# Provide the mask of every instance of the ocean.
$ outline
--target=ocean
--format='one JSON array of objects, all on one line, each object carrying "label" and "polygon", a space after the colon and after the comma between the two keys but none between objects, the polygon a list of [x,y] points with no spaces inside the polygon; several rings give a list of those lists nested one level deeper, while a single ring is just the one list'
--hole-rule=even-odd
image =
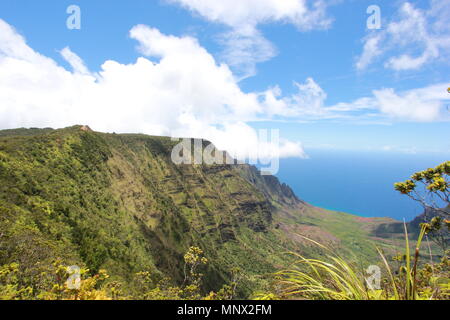
[{"label": "ocean", "polygon": [[400,221],[404,220],[409,221],[424,211],[421,205],[394,190],[393,183],[408,179],[412,173],[432,167],[450,159],[449,155],[439,154],[405,154],[390,152],[358,152],[342,151],[306,150],[310,159],[280,159],[280,168],[277,177],[292,188],[299,198],[313,205],[332,210],[345,212],[364,217],[390,217]]}]

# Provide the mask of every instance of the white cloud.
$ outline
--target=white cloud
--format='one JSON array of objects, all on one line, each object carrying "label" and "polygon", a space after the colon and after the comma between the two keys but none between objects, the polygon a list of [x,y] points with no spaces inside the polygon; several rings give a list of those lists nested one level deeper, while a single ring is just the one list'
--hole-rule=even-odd
[{"label": "white cloud", "polygon": [[450,102],[450,98],[447,92],[447,83],[436,84],[426,87],[397,92],[392,88],[385,88],[373,91],[372,96],[359,98],[352,102],[341,102],[331,106],[326,105],[327,94],[312,78],[308,78],[304,84],[295,83],[298,91],[292,95],[283,97],[279,87],[271,88],[264,93],[264,99],[263,103],[265,114],[272,116],[282,116],[286,118],[304,121],[328,120],[379,123],[398,121],[428,122],[435,121],[450,121],[450,116],[444,112],[445,103]]},{"label": "white cloud", "polygon": [[373,62],[375,58],[382,54],[382,49],[380,49],[379,45],[382,38],[380,35],[371,35],[365,39],[364,47],[363,50],[363,54],[359,57],[357,62],[356,65],[357,69],[361,70],[364,69]]},{"label": "white cloud", "polygon": [[289,96],[283,97],[281,90],[278,86],[268,90],[263,94],[264,98],[263,104],[265,108],[265,114],[272,116],[280,116],[294,118],[302,118],[306,119],[310,117],[320,117],[325,115],[325,110],[324,103],[327,97],[327,95],[323,89],[311,78],[307,78],[304,84],[294,82],[297,92]]},{"label": "white cloud", "polygon": [[408,2],[403,3],[399,9],[397,18],[388,23],[386,27],[380,31],[373,31],[369,36],[364,39],[364,45],[363,52],[358,58],[356,65],[357,69],[362,70],[372,63],[373,63],[375,58],[390,52],[391,56],[384,64],[386,68],[389,68],[397,71],[418,69],[429,63],[436,61],[438,59],[443,59],[450,54],[450,29],[448,26],[448,17],[450,14],[450,2],[431,0],[429,10],[424,10],[417,8],[412,4]]},{"label": "white cloud", "polygon": [[291,98],[295,101],[295,105],[299,108],[305,110],[310,113],[315,113],[320,112],[324,105],[327,95],[323,89],[311,78],[307,78],[306,82],[303,84],[295,83],[295,85],[298,89],[298,93]]},{"label": "white cloud", "polygon": [[219,41],[224,47],[221,57],[230,67],[238,71],[242,78],[250,77],[256,74],[256,64],[267,61],[276,56],[277,54],[277,48],[261,34],[259,30],[253,28],[247,32],[243,32],[242,30],[234,30],[223,34],[219,37]]},{"label": "white cloud", "polygon": [[[226,64],[219,64],[193,37],[179,37],[164,35],[159,30],[140,25],[130,30],[130,36],[138,42],[138,49],[145,57],[139,57],[135,63],[125,65],[111,60],[104,62],[99,72],[94,74],[89,71],[81,58],[68,48],[62,50],[61,54],[72,67],[74,71],[68,71],[53,60],[34,51],[12,27],[0,19],[0,128],[31,127],[62,127],[77,124],[87,124],[100,131],[114,132],[141,132],[146,134],[205,138],[215,143],[219,147],[243,159],[246,152],[260,152],[262,158],[274,153],[273,146],[260,137],[257,131],[248,125],[248,121],[271,120],[295,121],[330,120],[343,121],[352,120],[385,121],[429,121],[450,120],[443,118],[441,110],[444,101],[448,101],[447,86],[443,84],[398,93],[391,89],[381,89],[374,92],[373,96],[331,106],[326,105],[327,93],[310,77],[303,83],[293,83],[297,91],[289,96],[284,96],[277,85],[263,92],[242,92],[234,75]],[[300,143],[280,139],[280,157],[305,156]]]},{"label": "white cloud", "polygon": [[[381,151],[388,152],[397,152],[407,154],[416,154],[418,153],[418,149],[415,147],[394,146],[390,145],[386,145],[381,148]],[[433,150],[426,150],[427,153],[434,152],[436,152]],[[377,148],[373,148],[371,149],[377,150]]]},{"label": "white cloud", "polygon": [[[214,142],[218,147],[241,157],[245,151],[260,151],[264,157],[274,151],[271,144],[260,139],[258,132],[245,123],[264,111],[259,99],[259,93],[244,93],[237,84],[235,78],[226,64],[217,65],[213,57],[194,38],[169,36],[146,26],[136,26],[130,32],[130,36],[138,41],[141,54],[155,58],[155,62],[141,56],[135,63],[126,65],[111,60],[104,62],[98,74],[91,74],[81,59],[68,48],[62,50],[61,54],[73,68],[73,72],[67,70],[48,57],[43,56],[28,47],[23,37],[4,21],[0,20],[0,128],[29,127],[62,127],[77,124],[88,124],[97,131],[140,132],[148,134],[204,138]],[[301,144],[283,140],[280,146],[280,156],[305,156]]]},{"label": "white cloud", "polygon": [[83,60],[77,55],[73,52],[71,51],[69,47],[65,47],[64,49],[60,51],[60,53],[65,60],[70,64],[74,72],[76,73],[88,75],[90,73]]},{"label": "white cloud", "polygon": [[446,84],[441,84],[419,89],[411,90],[398,94],[392,89],[388,89],[376,90],[373,92],[376,105],[382,113],[397,119],[424,122],[428,122],[441,120],[445,120],[442,112],[443,104],[443,100],[448,100],[446,93]]},{"label": "white cloud", "polygon": [[221,43],[225,45],[225,49],[223,53],[224,59],[230,67],[235,67],[244,77],[254,75],[256,63],[267,61],[276,55],[276,50],[270,42],[266,40],[257,28],[261,24],[279,22],[292,24],[302,31],[308,31],[318,29],[325,29],[329,27],[332,21],[326,14],[327,5],[326,1],[318,0],[313,1],[305,0],[230,0],[222,1],[200,0],[167,0],[168,2],[178,4],[196,14],[212,22],[223,24],[229,27],[230,31],[220,37]]},{"label": "white cloud", "polygon": [[[407,91],[397,92],[392,88],[385,88],[373,91],[373,95],[369,97],[364,97],[356,100],[350,103],[340,103],[332,107],[325,108],[329,112],[340,114],[354,114],[350,119],[369,120],[377,122],[382,121],[406,121],[421,122],[444,121],[450,121],[449,115],[444,113],[445,102],[450,102],[447,92],[447,85],[446,83],[432,85],[427,87],[408,90]],[[363,111],[362,115],[359,111]]]},{"label": "white cloud", "polygon": [[325,1],[289,0],[233,0],[221,1],[199,0],[167,0],[170,2],[177,3],[211,21],[222,23],[234,28],[240,28],[253,27],[261,23],[281,21],[293,24],[302,30],[309,30],[328,27],[331,22],[326,16],[326,5]]}]

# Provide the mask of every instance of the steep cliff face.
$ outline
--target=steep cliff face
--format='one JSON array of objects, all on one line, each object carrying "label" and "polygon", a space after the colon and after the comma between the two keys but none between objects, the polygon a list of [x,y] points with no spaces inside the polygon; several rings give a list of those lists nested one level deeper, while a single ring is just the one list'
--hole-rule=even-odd
[{"label": "steep cliff face", "polygon": [[[450,207],[448,207],[440,210],[436,210],[431,208],[426,209],[422,214],[416,217],[411,221],[406,223],[406,225],[409,235],[412,240],[416,239],[420,232],[422,223],[430,223],[433,218],[439,216],[444,220],[445,218],[444,211],[450,212]],[[378,225],[373,231],[373,236],[384,237],[391,237],[396,234],[405,237],[403,236],[405,224],[402,222],[394,221],[393,221]],[[445,238],[448,244],[450,240],[448,236],[443,238]]]},{"label": "steep cliff face", "polygon": [[[231,267],[240,267],[249,279],[274,271],[288,262],[284,252],[291,250],[315,253],[298,234],[304,234],[351,248],[357,243],[370,242],[371,227],[380,222],[314,208],[300,201],[288,186],[279,182],[275,177],[260,175],[256,168],[248,165],[175,165],[170,158],[175,143],[169,138],[140,135],[97,133],[79,126],[59,130],[42,129],[0,131],[0,260],[0,264],[19,262],[23,269],[38,274],[37,266],[49,264],[56,258],[61,258],[67,263],[87,266],[93,273],[104,267],[114,278],[129,281],[136,272],[147,271],[169,277],[181,283],[183,277],[183,255],[191,245],[202,247],[210,262],[206,275],[205,289],[218,289],[228,280]],[[242,285],[244,290],[251,287],[250,282]]]},{"label": "steep cliff face", "polygon": [[249,182],[257,188],[264,196],[272,202],[277,203],[281,205],[287,205],[293,207],[303,203],[295,194],[289,186],[285,184],[280,182],[275,176],[267,175],[261,175],[260,171],[254,166],[244,165],[238,169],[243,177]]},{"label": "steep cliff face", "polygon": [[[145,270],[162,273],[181,282],[183,254],[191,244],[202,247],[212,262],[207,276],[208,286],[218,288],[227,278],[229,269],[237,265],[250,273],[270,272],[278,259],[264,250],[274,245],[268,234],[271,228],[276,205],[299,202],[289,188],[280,184],[276,178],[262,178],[254,168],[247,165],[175,165],[170,158],[174,142],[167,138],[131,135],[101,134],[78,126],[61,130],[18,129],[2,132],[0,140],[0,212],[3,242],[7,248],[0,257],[0,265],[16,258],[27,265],[61,256],[71,261],[85,265],[95,272],[100,268],[106,268],[117,277],[126,278],[132,273]],[[36,257],[27,256],[30,249],[39,253]],[[28,249],[18,244],[24,242],[33,242]],[[254,249],[265,244],[269,247]]]},{"label": "steep cliff face", "polygon": [[440,210],[436,210],[431,208],[426,209],[423,214],[422,214],[418,216],[409,223],[409,225],[414,232],[419,232],[421,223],[428,222],[429,222],[435,217],[440,217],[445,220],[446,216],[444,212],[450,213],[450,206],[447,206],[447,207]]}]

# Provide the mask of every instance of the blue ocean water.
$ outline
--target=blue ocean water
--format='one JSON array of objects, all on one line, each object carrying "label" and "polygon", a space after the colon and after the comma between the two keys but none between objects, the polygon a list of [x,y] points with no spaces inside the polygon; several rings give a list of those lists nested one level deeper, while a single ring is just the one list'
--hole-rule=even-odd
[{"label": "blue ocean water", "polygon": [[449,160],[450,156],[442,154],[406,154],[387,152],[364,152],[307,150],[310,159],[280,159],[280,169],[277,175],[280,180],[290,185],[298,197],[316,206],[332,210],[346,212],[365,217],[389,217],[399,220],[411,220],[423,212],[423,208],[417,203],[407,197],[396,192],[393,187],[394,183],[408,179],[412,173],[432,167]]}]

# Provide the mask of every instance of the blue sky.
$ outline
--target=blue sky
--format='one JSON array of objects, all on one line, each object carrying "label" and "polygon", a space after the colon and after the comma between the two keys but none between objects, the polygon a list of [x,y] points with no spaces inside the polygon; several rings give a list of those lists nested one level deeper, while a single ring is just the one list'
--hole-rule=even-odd
[{"label": "blue sky", "polygon": [[[286,8],[271,0],[222,1],[158,0],[108,1],[104,0],[52,1],[2,0],[0,4],[0,66],[4,71],[0,73],[0,127],[33,126],[61,127],[81,122],[103,131],[132,132],[167,135],[207,137],[222,148],[243,152],[258,141],[256,129],[279,129],[282,137],[281,156],[304,156],[309,148],[412,153],[450,153],[450,95],[446,91],[449,84],[450,28],[448,24],[450,5],[447,1],[326,1],[312,9],[311,3],[300,0],[286,0]],[[66,27],[67,7],[74,4],[81,8],[81,30],[70,30]],[[381,30],[367,30],[367,7],[377,4],[381,10]],[[24,54],[24,45],[32,52]]]}]

